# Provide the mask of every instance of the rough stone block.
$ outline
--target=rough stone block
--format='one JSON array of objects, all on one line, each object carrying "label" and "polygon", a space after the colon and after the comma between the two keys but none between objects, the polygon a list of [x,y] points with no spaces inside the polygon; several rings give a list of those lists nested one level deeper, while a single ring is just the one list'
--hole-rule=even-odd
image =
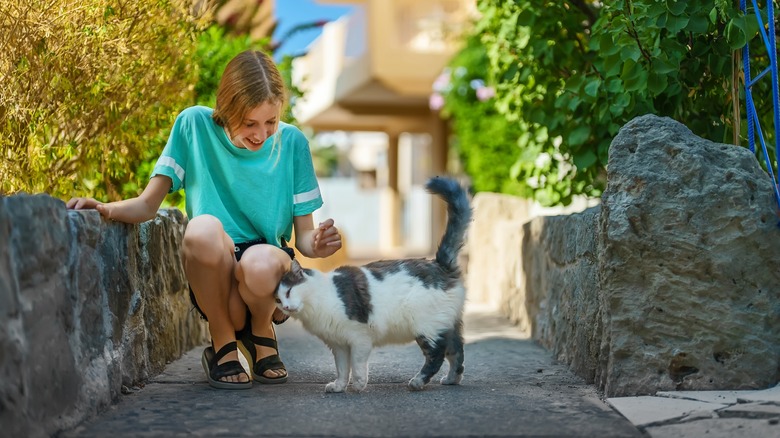
[{"label": "rough stone block", "polygon": [[745,148],[711,142],[694,135],[684,126],[668,118],[642,116],[625,125],[611,144],[607,188],[603,195],[599,239],[599,282],[604,330],[599,381],[608,396],[650,394],[660,390],[759,389],[777,382],[780,359],[780,271],[773,267],[780,258],[780,233],[770,178],[760,167],[756,158]]}]

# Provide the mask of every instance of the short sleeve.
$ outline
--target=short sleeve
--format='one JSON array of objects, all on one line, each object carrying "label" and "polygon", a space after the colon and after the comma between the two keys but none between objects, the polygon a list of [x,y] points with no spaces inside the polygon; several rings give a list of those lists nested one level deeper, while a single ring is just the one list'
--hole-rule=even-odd
[{"label": "short sleeve", "polygon": [[293,212],[293,216],[303,216],[311,213],[322,206],[323,202],[315,172],[308,140],[302,132],[297,129],[293,129],[291,135],[291,142],[294,149],[294,157]]},{"label": "short sleeve", "polygon": [[170,133],[167,143],[152,172],[149,178],[159,175],[165,175],[172,179],[172,183],[169,193],[174,193],[185,186],[185,173],[188,157],[188,147],[190,135],[188,130],[191,125],[191,116],[186,109],[178,115]]}]

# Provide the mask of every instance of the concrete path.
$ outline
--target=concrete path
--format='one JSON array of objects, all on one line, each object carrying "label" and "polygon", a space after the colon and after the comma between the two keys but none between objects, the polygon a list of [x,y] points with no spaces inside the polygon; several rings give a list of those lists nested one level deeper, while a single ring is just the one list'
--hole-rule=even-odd
[{"label": "concrete path", "polygon": [[780,437],[780,386],[760,391],[694,391],[660,392],[652,396],[600,399],[595,389],[552,360],[548,352],[519,334],[517,329],[493,311],[471,305],[466,313],[466,369],[463,385],[452,387],[432,383],[422,392],[408,391],[405,384],[422,365],[422,354],[415,344],[378,348],[371,357],[369,386],[363,393],[325,394],[324,385],[336,376],[332,356],[322,342],[305,332],[298,322],[291,320],[278,328],[281,352],[290,374],[288,383],[280,385],[255,385],[250,391],[218,391],[208,386],[200,362],[203,346],[192,350],[141,389],[133,390],[98,418],[58,435],[62,437],[281,436],[305,437],[326,436],[351,437],[442,436],[587,437],[672,437],[747,438]]},{"label": "concrete path", "polygon": [[549,353],[530,340],[518,335],[517,329],[492,311],[470,306],[466,316],[466,368],[462,386],[439,386],[437,378],[422,392],[407,391],[406,383],[422,366],[422,355],[416,344],[379,348],[372,353],[368,389],[362,393],[325,394],[324,385],[335,378],[335,369],[330,352],[321,341],[305,332],[298,322],[291,320],[278,328],[281,353],[290,374],[288,383],[280,385],[255,385],[251,390],[237,391],[216,390],[208,386],[200,362],[202,347],[192,350],[145,386],[124,396],[117,404],[97,418],[59,436],[65,437],[280,436],[312,437],[317,436],[366,436],[379,437],[402,436],[501,436],[642,437],[642,432],[600,398],[594,388],[569,372],[566,366],[554,363]]}]

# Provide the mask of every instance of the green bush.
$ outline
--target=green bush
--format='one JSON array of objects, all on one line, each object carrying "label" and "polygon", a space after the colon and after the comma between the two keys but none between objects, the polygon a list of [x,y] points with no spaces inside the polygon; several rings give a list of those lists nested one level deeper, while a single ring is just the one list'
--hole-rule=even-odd
[{"label": "green bush", "polygon": [[175,114],[192,101],[197,69],[194,59],[198,33],[206,24],[206,17],[193,15],[189,0],[139,0],[128,2],[117,0],[30,0],[23,2],[0,2],[0,117],[3,121],[0,134],[0,192],[6,194],[18,192],[44,192],[66,199],[75,194],[92,196],[104,200],[117,199],[136,194],[145,183],[136,170],[138,164],[159,154]]},{"label": "green bush", "polygon": [[[496,91],[488,106],[474,103],[462,84],[445,92],[445,114],[452,117],[455,134],[469,172],[477,190],[499,190],[532,197],[544,205],[569,204],[574,195],[599,196],[604,187],[609,145],[621,126],[633,118],[648,113],[671,117],[687,125],[696,135],[720,142],[744,143],[745,135],[743,85],[739,81],[741,66],[737,50],[758,37],[755,20],[740,13],[734,3],[721,0],[638,0],[621,2],[528,0],[524,1],[479,0],[480,15],[463,53],[453,61],[449,72],[457,72],[459,67],[475,73]],[[763,126],[772,126],[770,81],[764,81],[753,88]],[[766,52],[759,44],[750,56],[759,64],[766,65]],[[504,129],[501,122],[492,119],[501,116],[510,127]],[[482,50],[486,56],[472,56],[467,53]]]},{"label": "green bush", "polygon": [[517,124],[510,122],[495,109],[494,103],[489,95],[491,89],[483,83],[488,74],[488,65],[487,54],[477,35],[467,39],[466,47],[454,58],[450,65],[434,84],[435,92],[431,103],[435,110],[440,104],[435,101],[445,95],[441,115],[451,120],[452,127],[455,134],[452,145],[464,164],[465,170],[472,178],[472,185],[475,191],[484,191],[508,193],[526,197],[531,196],[532,192],[508,178],[509,173],[517,155],[521,151],[518,141],[523,132]]}]

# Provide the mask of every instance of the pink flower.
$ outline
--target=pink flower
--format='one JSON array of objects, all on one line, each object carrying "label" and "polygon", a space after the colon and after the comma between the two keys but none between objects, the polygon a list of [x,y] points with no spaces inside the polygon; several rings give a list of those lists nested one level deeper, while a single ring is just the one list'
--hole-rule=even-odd
[{"label": "pink flower", "polygon": [[450,76],[448,71],[446,71],[439,75],[436,79],[433,84],[433,90],[437,92],[446,92],[446,91],[450,84]]},{"label": "pink flower", "polygon": [[429,108],[434,111],[437,111],[441,109],[444,105],[444,98],[441,94],[437,93],[433,93],[429,98]]},{"label": "pink flower", "polygon": [[476,95],[478,99],[478,100],[483,102],[495,96],[495,89],[492,87],[481,87],[476,90]]}]

